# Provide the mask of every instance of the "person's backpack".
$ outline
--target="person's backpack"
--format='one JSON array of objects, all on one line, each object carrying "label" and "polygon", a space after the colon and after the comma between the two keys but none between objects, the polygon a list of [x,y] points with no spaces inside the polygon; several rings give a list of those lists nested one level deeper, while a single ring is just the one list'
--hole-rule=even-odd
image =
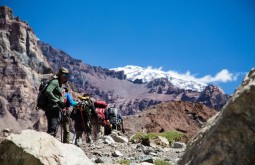
[{"label": "person's backpack", "polygon": [[52,80],[44,79],[41,82],[41,83],[39,87],[39,93],[37,99],[37,103],[36,108],[39,109],[45,110],[49,102],[49,100],[47,96],[45,95],[45,91],[49,84],[53,79]]},{"label": "person's backpack", "polygon": [[110,123],[114,124],[112,123],[116,124],[120,124],[121,121],[118,119],[118,113],[119,113],[117,108],[115,107],[110,107],[108,110]]},{"label": "person's backpack", "polygon": [[105,113],[106,108],[96,108],[96,112],[98,116],[99,123],[103,125],[104,127],[106,124],[106,120],[104,112]]},{"label": "person's backpack", "polygon": [[95,108],[106,108],[107,106],[107,102],[102,100],[96,100],[94,103]]},{"label": "person's backpack", "polygon": [[104,127],[106,124],[105,112],[107,105],[108,104],[104,101],[100,100],[96,100],[94,103],[95,109],[96,107],[96,112],[98,116],[99,121]]},{"label": "person's backpack", "polygon": [[90,99],[87,99],[83,100],[76,105],[73,109],[71,113],[70,118],[74,120],[81,120],[84,118],[82,117],[87,117],[91,115],[92,109],[91,111],[91,106],[93,105],[92,101]]}]

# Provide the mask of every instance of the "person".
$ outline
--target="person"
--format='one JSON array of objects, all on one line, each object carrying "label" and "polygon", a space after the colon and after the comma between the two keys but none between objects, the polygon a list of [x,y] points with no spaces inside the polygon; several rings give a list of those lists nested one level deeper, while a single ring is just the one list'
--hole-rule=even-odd
[{"label": "person", "polygon": [[77,105],[73,111],[71,115],[71,117],[74,121],[75,137],[75,145],[80,146],[80,145],[82,141],[82,135],[84,131],[86,134],[86,143],[92,143],[92,135],[91,116],[93,115],[97,116],[95,109],[94,104],[91,98],[88,94],[85,94],[82,96],[77,97],[81,100]]},{"label": "person", "polygon": [[78,103],[79,102],[74,101],[71,96],[69,92],[68,93],[68,89],[65,85],[63,88],[63,94],[65,98],[66,107],[63,109],[62,114],[62,121],[61,125],[62,123],[63,133],[63,143],[69,143],[70,137],[70,133],[69,129],[70,125],[69,126],[70,120],[69,121],[70,108],[71,106],[75,107]]},{"label": "person", "polygon": [[108,108],[105,112],[106,122],[105,131],[105,135],[108,135],[112,133],[112,130],[122,131],[123,135],[125,133],[123,117],[122,116],[119,112],[117,108],[116,109],[115,105],[113,106]]},{"label": "person", "polygon": [[60,122],[60,118],[62,109],[65,107],[64,98],[62,95],[62,85],[66,83],[68,79],[69,72],[67,68],[61,67],[58,72],[49,83],[45,91],[45,94],[49,101],[45,110],[46,118],[47,118],[48,128],[47,133],[55,137],[57,133]]},{"label": "person", "polygon": [[104,127],[106,124],[105,113],[107,106],[107,102],[102,100],[98,100],[94,101],[94,106],[96,110],[97,116],[96,118],[96,116],[92,116],[91,118],[92,130],[92,136],[94,141],[96,141],[104,135]]}]

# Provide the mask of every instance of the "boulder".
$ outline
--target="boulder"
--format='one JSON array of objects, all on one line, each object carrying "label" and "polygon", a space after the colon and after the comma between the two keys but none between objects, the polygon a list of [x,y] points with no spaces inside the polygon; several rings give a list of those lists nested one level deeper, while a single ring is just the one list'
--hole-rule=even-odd
[{"label": "boulder", "polygon": [[172,148],[186,148],[186,144],[182,142],[173,142],[171,145]]},{"label": "boulder", "polygon": [[184,165],[219,164],[236,164],[249,165],[254,164],[255,160],[255,118],[255,68],[253,68],[246,76],[242,83],[236,91],[228,103],[227,103],[219,114],[215,116],[207,122],[205,127],[188,143],[187,148],[183,156],[178,163],[180,165]]},{"label": "boulder", "polygon": [[112,134],[110,135],[115,142],[122,143],[128,143],[128,138],[123,136],[121,136],[114,134]]},{"label": "boulder", "polygon": [[161,136],[158,136],[154,138],[149,138],[144,140],[143,143],[148,145],[149,146],[156,148],[157,147],[169,147],[169,142],[166,138]]},{"label": "boulder", "polygon": [[65,165],[93,165],[93,163],[91,162],[80,148],[74,145],[70,144],[64,144],[48,134],[44,132],[39,132],[32,130],[24,130],[19,134],[12,134],[0,143],[0,165],[10,165],[8,164],[16,165],[32,165],[30,164],[37,165],[60,165],[58,164]]}]

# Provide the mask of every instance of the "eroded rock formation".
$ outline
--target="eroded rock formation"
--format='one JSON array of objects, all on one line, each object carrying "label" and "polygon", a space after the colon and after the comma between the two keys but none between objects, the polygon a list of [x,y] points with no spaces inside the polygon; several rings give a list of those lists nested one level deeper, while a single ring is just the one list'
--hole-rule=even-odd
[{"label": "eroded rock formation", "polygon": [[216,165],[230,164],[243,165],[253,165],[255,161],[255,119],[255,67],[247,75],[228,103],[218,115],[211,119],[209,121],[205,127],[196,135],[192,141],[188,144],[186,152],[179,163],[181,165]]},{"label": "eroded rock formation", "polygon": [[35,110],[35,101],[38,91],[37,87],[38,87],[42,76],[53,72],[52,70],[37,44],[38,39],[34,34],[32,28],[30,28],[26,22],[14,17],[10,8],[3,6],[0,9],[0,80],[1,78],[0,85],[0,113],[1,117],[0,124],[0,128],[5,128],[5,127],[18,129],[22,129],[26,128],[34,123],[38,114]]}]

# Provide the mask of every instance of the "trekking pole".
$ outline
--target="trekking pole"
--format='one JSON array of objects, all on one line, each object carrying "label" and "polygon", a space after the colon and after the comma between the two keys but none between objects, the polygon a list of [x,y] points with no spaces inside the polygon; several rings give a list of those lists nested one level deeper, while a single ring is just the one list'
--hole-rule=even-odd
[{"label": "trekking pole", "polygon": [[[67,117],[68,122],[67,120],[68,124],[69,134],[70,135],[71,130],[72,126],[71,119],[70,115],[71,117],[71,112],[67,111],[66,113]],[[70,139],[70,137],[68,140],[69,143]]]},{"label": "trekking pole", "polygon": [[100,137],[99,138],[100,127],[99,129],[100,125],[99,127],[100,122],[99,124],[99,118],[97,118],[97,124],[96,122],[97,126],[96,139],[97,141]]},{"label": "trekking pole", "polygon": [[72,144],[76,144],[75,143],[76,134],[74,133],[72,141]]},{"label": "trekking pole", "polygon": [[61,111],[60,121],[61,125],[61,141],[63,144],[63,131],[62,133],[63,125],[63,120],[62,122],[63,119],[62,118],[63,112]]},{"label": "trekking pole", "polygon": [[116,116],[116,131],[118,131],[117,124],[118,126],[118,113]]}]

